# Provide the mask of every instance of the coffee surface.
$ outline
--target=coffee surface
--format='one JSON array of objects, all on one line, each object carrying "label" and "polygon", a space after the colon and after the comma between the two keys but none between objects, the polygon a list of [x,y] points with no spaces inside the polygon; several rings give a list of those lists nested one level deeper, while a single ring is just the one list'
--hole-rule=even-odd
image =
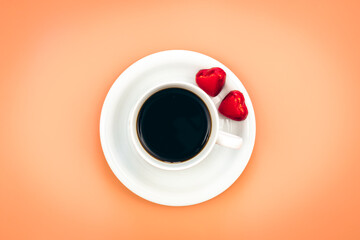
[{"label": "coffee surface", "polygon": [[181,162],[190,159],[198,154],[206,144],[211,131],[211,121],[209,112],[203,101],[195,94],[187,90],[179,88],[168,88],[155,93],[147,99],[141,108],[137,120],[137,131],[140,142],[146,151],[154,157],[162,161],[169,162]]}]

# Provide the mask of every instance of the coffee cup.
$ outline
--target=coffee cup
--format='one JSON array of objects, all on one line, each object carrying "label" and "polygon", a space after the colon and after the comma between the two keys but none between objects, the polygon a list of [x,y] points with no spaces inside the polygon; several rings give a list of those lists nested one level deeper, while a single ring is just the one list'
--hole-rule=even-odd
[{"label": "coffee cup", "polygon": [[216,144],[229,148],[238,149],[241,147],[243,141],[241,137],[220,130],[219,125],[219,114],[214,102],[218,99],[209,97],[203,90],[194,84],[183,82],[169,82],[154,87],[143,94],[139,99],[131,111],[129,121],[129,132],[130,140],[136,152],[148,163],[158,168],[166,170],[182,170],[194,166],[204,160],[211,152]]}]

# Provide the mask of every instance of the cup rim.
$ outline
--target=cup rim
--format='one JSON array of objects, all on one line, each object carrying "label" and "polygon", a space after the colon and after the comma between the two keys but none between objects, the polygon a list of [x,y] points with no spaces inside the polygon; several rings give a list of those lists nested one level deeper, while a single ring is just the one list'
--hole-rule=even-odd
[{"label": "cup rim", "polygon": [[[147,162],[152,165],[158,168],[166,170],[181,170],[189,168],[196,165],[206,158],[213,148],[216,142],[218,136],[219,124],[219,116],[217,112],[217,108],[209,96],[200,88],[194,84],[183,82],[169,82],[160,84],[152,88],[143,94],[136,103],[131,112],[129,119],[129,126],[130,136],[132,144],[135,148],[136,152]],[[190,91],[199,97],[204,103],[208,109],[211,121],[211,130],[207,142],[201,151],[193,157],[189,159],[182,162],[176,163],[165,162],[155,158],[145,150],[140,141],[138,136],[136,127],[138,114],[141,108],[147,99],[151,96],[157,92],[169,88],[179,88],[184,89]]]}]

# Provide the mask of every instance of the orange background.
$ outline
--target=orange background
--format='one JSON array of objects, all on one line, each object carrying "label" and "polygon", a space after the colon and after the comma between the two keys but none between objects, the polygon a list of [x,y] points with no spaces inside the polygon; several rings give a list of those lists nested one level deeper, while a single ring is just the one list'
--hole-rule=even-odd
[{"label": "orange background", "polygon": [[[54,1],[36,0],[8,1],[2,0],[0,4],[0,110],[0,239],[360,239],[360,106],[360,11],[359,1],[232,1],[228,0],[208,1],[86,1],[78,0]],[[111,172],[102,153],[99,137],[99,120],[102,104],[111,85],[123,70],[138,59],[152,53],[169,49],[186,49],[204,53],[224,63],[241,79],[252,99],[257,119],[257,136],[254,151],[248,166],[236,182],[220,196],[204,203],[188,207],[169,207],[153,204],[136,196],[124,187]]]}]

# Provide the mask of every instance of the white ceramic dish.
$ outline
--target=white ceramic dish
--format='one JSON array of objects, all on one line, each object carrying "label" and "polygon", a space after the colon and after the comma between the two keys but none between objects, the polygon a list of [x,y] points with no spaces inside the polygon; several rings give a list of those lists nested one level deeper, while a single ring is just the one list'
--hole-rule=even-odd
[{"label": "white ceramic dish", "polygon": [[[227,67],[212,58],[196,52],[181,50],[170,50],[153,54],[143,58],[133,64],[120,75],[111,88],[106,98],[102,109],[100,123],[100,138],[105,157],[110,167],[119,180],[130,190],[139,196],[155,203],[172,206],[183,206],[195,204],[211,199],[230,187],[243,171],[249,160],[254,146],[256,129],[254,110],[248,94],[241,82]],[[131,143],[129,135],[129,116],[132,109],[138,100],[146,91],[154,86],[171,81],[195,83],[195,75],[202,68],[220,67],[227,73],[226,84],[218,96],[221,100],[230,90],[240,90],[244,95],[249,114],[245,121],[237,122],[221,117],[219,121],[221,130],[240,136],[244,140],[240,149],[231,149],[216,145],[208,156],[198,164],[188,169],[173,171],[164,170],[151,165],[139,156]]]}]

